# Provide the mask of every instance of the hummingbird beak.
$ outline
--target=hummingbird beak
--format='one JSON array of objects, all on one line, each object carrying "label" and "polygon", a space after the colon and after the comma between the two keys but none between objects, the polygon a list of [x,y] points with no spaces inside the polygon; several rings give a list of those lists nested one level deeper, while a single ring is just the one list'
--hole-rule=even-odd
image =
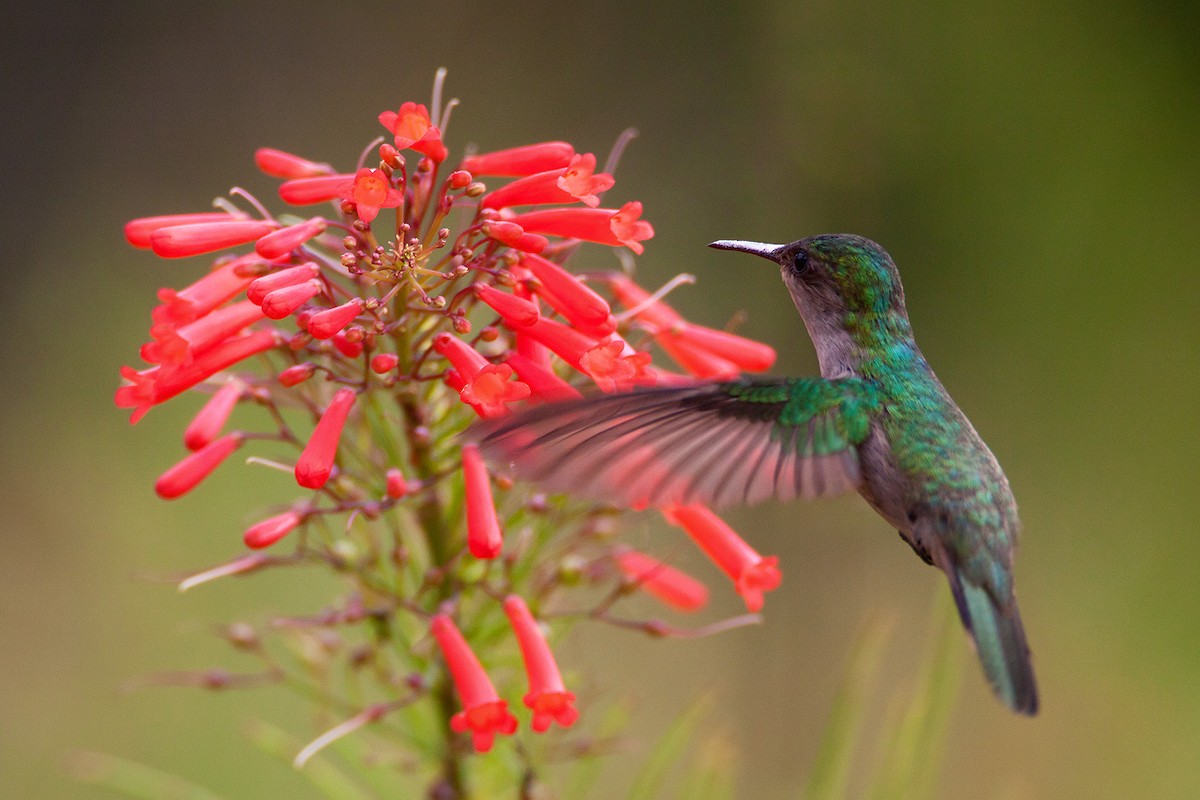
[{"label": "hummingbird beak", "polygon": [[750,253],[778,263],[787,245],[772,244],[738,240],[718,240],[707,245],[714,249],[737,251]]}]

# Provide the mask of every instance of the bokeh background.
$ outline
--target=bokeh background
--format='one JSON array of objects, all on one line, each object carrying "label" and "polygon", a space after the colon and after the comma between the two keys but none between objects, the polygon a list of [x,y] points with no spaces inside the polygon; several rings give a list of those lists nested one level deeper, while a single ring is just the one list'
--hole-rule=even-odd
[{"label": "bokeh background", "polygon": [[[929,4],[846,2],[477,3],[15,3],[3,12],[3,268],[0,418],[0,794],[6,797],[111,797],[70,777],[70,752],[94,749],[158,765],[232,798],[310,795],[307,784],[245,743],[244,722],[259,717],[306,735],[304,711],[275,689],[217,695],[191,690],[118,691],[126,680],[161,669],[240,664],[210,632],[218,621],[321,608],[329,587],[269,575],[179,595],[165,578],[236,554],[240,529],[261,498],[235,469],[171,505],[153,497],[152,479],[176,458],[189,403],[158,409],[134,429],[111,403],[119,366],[135,357],[156,287],[190,282],[198,264],[162,262],[124,246],[120,224],[137,215],[201,209],[236,182],[267,195],[274,183],[253,172],[252,150],[266,144],[347,166],[377,130],[374,114],[405,99],[426,100],[435,67],[449,67],[449,93],[462,99],[447,138],[487,149],[556,137],[602,153],[625,125],[641,129],[618,171],[622,198],[641,198],[658,232],[639,267],[648,286],[687,270],[700,279],[673,299],[691,318],[719,326],[745,310],[744,331],[779,347],[778,374],[814,372],[815,358],[774,271],[702,245],[719,236],[785,241],[818,232],[857,231],[885,244],[902,269],[918,338],[932,364],[1004,463],[1024,513],[1017,581],[1045,701],[1040,717],[1020,720],[995,703],[968,657],[940,769],[939,798],[1200,797],[1200,540],[1196,527],[1200,326],[1200,58],[1197,5],[1185,2]],[[633,752],[700,694],[716,697],[705,730],[721,732],[737,753],[739,797],[787,797],[803,783],[854,641],[869,619],[885,619],[892,631],[872,713],[886,717],[890,697],[914,679],[939,579],[854,497],[807,507],[769,505],[729,516],[763,552],[781,555],[786,581],[767,601],[765,625],[699,641],[669,642],[583,627],[567,650],[589,677],[591,698],[626,696],[636,707]],[[630,534],[643,542],[677,534],[633,515]],[[736,597],[722,597],[717,611],[737,612]],[[619,773],[636,751],[605,766]]]}]

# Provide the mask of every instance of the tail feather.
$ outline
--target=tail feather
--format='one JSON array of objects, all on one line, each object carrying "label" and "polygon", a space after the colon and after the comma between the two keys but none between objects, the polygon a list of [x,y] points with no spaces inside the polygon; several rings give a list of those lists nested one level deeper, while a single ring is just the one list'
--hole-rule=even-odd
[{"label": "tail feather", "polygon": [[1026,638],[1015,600],[1005,609],[982,587],[974,584],[952,568],[948,574],[955,599],[963,624],[972,635],[986,676],[997,696],[1014,711],[1029,715],[1036,715],[1038,708],[1038,694]]}]

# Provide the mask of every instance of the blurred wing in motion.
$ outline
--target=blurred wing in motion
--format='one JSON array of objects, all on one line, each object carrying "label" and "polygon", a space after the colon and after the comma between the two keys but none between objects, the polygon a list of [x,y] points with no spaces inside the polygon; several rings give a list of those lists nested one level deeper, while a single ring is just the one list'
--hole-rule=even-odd
[{"label": "blurred wing in motion", "polygon": [[699,503],[715,507],[754,503],[772,496],[781,500],[836,495],[857,487],[861,480],[857,448],[870,432],[870,413],[877,405],[872,388],[859,379],[802,379],[753,380],[641,389],[626,393],[601,395],[540,406],[507,417],[476,422],[466,434],[494,464],[511,466],[517,476],[554,490],[636,507]]}]

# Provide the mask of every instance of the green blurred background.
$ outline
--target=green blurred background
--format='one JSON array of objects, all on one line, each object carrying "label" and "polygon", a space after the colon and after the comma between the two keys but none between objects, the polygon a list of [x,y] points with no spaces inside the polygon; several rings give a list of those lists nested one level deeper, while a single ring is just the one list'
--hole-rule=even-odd
[{"label": "green blurred background", "polygon": [[[132,429],[111,402],[119,365],[135,359],[157,286],[189,283],[201,263],[166,263],[125,247],[119,226],[132,216],[202,209],[235,182],[269,196],[273,182],[254,173],[252,150],[267,144],[347,167],[377,130],[374,115],[407,99],[426,101],[434,68],[449,67],[449,92],[463,100],[447,135],[453,149],[472,141],[486,149],[557,137],[601,153],[627,124],[642,131],[618,170],[620,199],[641,198],[658,232],[639,265],[647,286],[688,270],[701,280],[674,297],[688,316],[720,327],[739,309],[750,313],[742,330],[780,348],[779,374],[814,372],[813,352],[772,269],[702,247],[719,236],[783,241],[831,230],[863,233],[885,244],[901,267],[919,340],[941,377],[1006,466],[1025,520],[1017,583],[1041,682],[1044,712],[1034,720],[1015,718],[994,701],[968,659],[939,780],[940,798],[1200,797],[1200,538],[1195,535],[1200,328],[1200,51],[1195,44],[1200,16],[1194,3],[897,4],[817,1],[717,3],[209,3],[31,4],[6,9],[3,36],[4,314],[0,590],[0,794],[6,797],[111,797],[74,781],[66,768],[71,750],[99,750],[161,766],[233,798],[310,794],[294,773],[245,744],[244,721],[261,717],[306,736],[304,712],[276,689],[217,695],[190,690],[118,691],[123,681],[156,670],[243,664],[210,633],[215,622],[323,608],[330,587],[289,573],[178,594],[164,578],[235,555],[241,528],[254,509],[288,496],[286,485],[252,486],[230,469],[190,497],[168,505],[152,495],[153,478],[181,454],[178,436],[195,403],[169,404]],[[855,497],[804,507],[769,505],[729,516],[763,552],[781,555],[786,581],[767,601],[766,625],[700,641],[664,642],[585,626],[567,650],[588,680],[585,697],[629,696],[637,706],[635,747],[707,689],[717,698],[707,726],[736,746],[740,797],[793,797],[810,764],[852,645],[868,618],[884,618],[894,626],[871,719],[886,717],[891,696],[913,681],[939,580]],[[631,517],[632,538],[647,543],[675,536],[655,520]],[[737,613],[736,598],[721,594],[717,612]]]}]

